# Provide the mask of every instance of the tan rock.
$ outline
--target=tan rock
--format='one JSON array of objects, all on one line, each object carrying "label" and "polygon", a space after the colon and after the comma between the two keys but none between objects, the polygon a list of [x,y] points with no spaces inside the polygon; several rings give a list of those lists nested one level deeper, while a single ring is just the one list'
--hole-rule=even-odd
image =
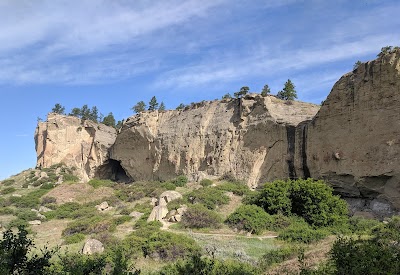
[{"label": "tan rock", "polygon": [[136,219],[139,218],[143,215],[145,214],[140,212],[134,211],[132,212],[128,215]]},{"label": "tan rock", "polygon": [[109,206],[107,202],[105,201],[103,202],[99,205],[97,205],[95,206],[97,210],[102,211],[108,210],[109,208]]},{"label": "tan rock", "polygon": [[102,243],[99,241],[95,239],[88,239],[85,243],[83,248],[82,250],[82,254],[91,255],[97,253],[101,253],[104,251],[104,247]]},{"label": "tan rock", "polygon": [[41,221],[39,220],[32,220],[34,221],[29,221],[28,224],[33,225],[40,225],[41,223]]},{"label": "tan rock", "polygon": [[53,210],[49,208],[44,206],[40,206],[38,211],[42,213],[45,213],[48,212]]},{"label": "tan rock", "polygon": [[182,196],[179,192],[175,191],[165,191],[160,195],[158,204],[161,205],[165,205],[169,202],[177,199],[182,198]]},{"label": "tan rock", "polygon": [[112,127],[107,126],[102,124],[98,124],[88,120],[83,121],[79,118],[50,113],[45,122],[39,122],[35,132],[35,140],[37,156],[37,167],[47,168],[54,164],[63,163],[67,166],[77,168],[77,172],[82,179],[87,180],[94,177],[99,168],[108,161],[108,150],[115,140],[116,136],[116,130]]},{"label": "tan rock", "polygon": [[169,212],[167,207],[163,205],[157,205],[159,206],[155,206],[149,216],[148,220],[147,220],[148,222],[153,221],[160,221],[167,216],[168,212]]}]

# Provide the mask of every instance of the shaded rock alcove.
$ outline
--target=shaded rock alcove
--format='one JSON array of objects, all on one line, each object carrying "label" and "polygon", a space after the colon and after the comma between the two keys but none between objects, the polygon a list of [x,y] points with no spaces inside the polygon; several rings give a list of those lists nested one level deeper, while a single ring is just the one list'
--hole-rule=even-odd
[{"label": "shaded rock alcove", "polygon": [[119,161],[112,159],[108,159],[108,160],[104,162],[104,164],[98,167],[95,173],[95,177],[97,178],[104,179],[109,179],[114,181],[127,183],[132,182],[132,179],[127,175],[125,171],[122,167]]}]

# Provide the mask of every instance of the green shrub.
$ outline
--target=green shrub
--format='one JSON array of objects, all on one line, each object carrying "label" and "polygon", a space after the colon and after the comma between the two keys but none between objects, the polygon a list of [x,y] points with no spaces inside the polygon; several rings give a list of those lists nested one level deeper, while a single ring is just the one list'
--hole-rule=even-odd
[{"label": "green shrub", "polygon": [[231,192],[236,195],[242,196],[250,191],[248,187],[248,186],[241,182],[226,182],[219,185],[215,188],[224,191]]},{"label": "green shrub", "polygon": [[136,203],[133,208],[134,211],[137,211],[142,213],[146,213],[150,214],[150,212],[151,212],[153,208],[151,204],[149,203],[151,202],[146,202],[142,203]]},{"label": "green shrub", "polygon": [[235,176],[234,177],[233,173],[229,172],[227,173],[226,173],[219,178],[220,182],[221,181],[236,182],[237,180]]},{"label": "green shrub", "polygon": [[0,215],[12,215],[14,214],[14,210],[8,207],[1,207],[0,210]]},{"label": "green shrub", "polygon": [[46,196],[42,198],[41,201],[41,205],[44,205],[53,204],[57,202],[57,199],[54,197]]},{"label": "green shrub", "polygon": [[267,223],[267,229],[273,231],[279,231],[288,227],[289,227],[292,222],[292,220],[293,218],[286,216],[282,214],[278,214],[274,215],[271,215],[272,220],[271,221],[268,225]]},{"label": "green shrub", "polygon": [[174,210],[176,210],[182,206],[180,205],[183,205],[187,203],[183,198],[179,198],[174,200],[173,200],[169,202],[168,201],[167,207],[169,211]]},{"label": "green shrub", "polygon": [[48,192],[50,190],[44,189],[38,189],[34,191],[33,191],[26,195],[21,197],[10,197],[9,199],[11,204],[12,204],[19,208],[37,208],[40,204],[40,198]]},{"label": "green shrub", "polygon": [[17,215],[17,219],[18,218],[22,220],[29,221],[36,220],[38,219],[37,214],[36,212],[32,211],[29,209],[18,209]]},{"label": "green shrub", "polygon": [[75,220],[72,222],[70,222],[64,230],[62,234],[64,236],[69,236],[78,233],[87,234],[98,233],[106,231],[111,231],[115,229],[115,225],[109,220],[103,218],[99,216],[94,216],[90,218],[86,217]]},{"label": "green shrub", "polygon": [[2,185],[7,186],[13,185],[15,182],[15,180],[13,179],[5,179],[7,180],[3,180],[1,183]]},{"label": "green shrub", "polygon": [[264,270],[274,264],[280,263],[292,258],[296,257],[297,253],[299,252],[299,248],[291,246],[285,246],[278,249],[269,250],[259,259],[259,263],[260,267]]},{"label": "green shrub", "polygon": [[175,190],[177,186],[173,183],[171,182],[165,182],[160,185],[167,190]]},{"label": "green shrub", "polygon": [[193,239],[185,236],[164,231],[159,231],[152,234],[146,241],[143,247],[144,256],[147,257],[148,256],[152,258],[159,258],[163,260],[175,260],[179,258],[187,257],[196,253],[200,252],[200,248]]},{"label": "green shrub", "polygon": [[185,186],[188,181],[188,178],[186,176],[182,175],[179,176],[171,181],[171,183],[172,183],[177,187],[181,187]]},{"label": "green shrub", "polygon": [[0,193],[3,195],[8,194],[10,194],[16,191],[17,190],[13,187],[7,187],[3,189],[2,189]]},{"label": "green shrub", "polygon": [[316,229],[312,228],[309,224],[300,218],[299,218],[294,222],[292,218],[292,223],[286,228],[280,232],[278,238],[287,241],[304,243],[308,244],[322,239],[329,235],[329,231],[325,229]]},{"label": "green shrub", "polygon": [[76,176],[72,174],[64,173],[62,175],[63,177],[63,181],[65,182],[69,181],[67,182],[78,182],[79,180],[80,179]]},{"label": "green shrub", "polygon": [[57,207],[56,210],[44,213],[47,219],[51,219],[55,218],[58,219],[62,219],[71,218],[73,213],[81,208],[81,206],[79,203],[73,202],[67,202]]},{"label": "green shrub", "polygon": [[353,217],[349,218],[349,228],[352,233],[360,235],[371,235],[374,229],[381,225],[382,224],[378,220],[362,218],[363,217]]},{"label": "green shrub", "polygon": [[153,233],[158,232],[161,227],[163,226],[161,222],[159,221],[155,221],[147,222],[147,218],[149,217],[144,217],[147,215],[143,215],[135,224],[134,227],[136,229],[135,234],[136,236],[148,239]]},{"label": "green shrub", "polygon": [[113,181],[109,180],[93,179],[92,179],[87,183],[90,185],[96,189],[96,188],[103,187],[112,187],[116,184]]},{"label": "green shrub", "polygon": [[49,190],[54,188],[56,186],[52,183],[43,183],[40,187],[40,189],[44,189]]},{"label": "green shrub", "polygon": [[194,204],[196,203],[200,203],[204,205],[209,209],[213,210],[217,206],[229,203],[229,199],[230,200],[228,196],[224,194],[224,191],[220,190],[210,187],[205,187],[191,192],[185,196],[186,200]]},{"label": "green shrub", "polygon": [[189,207],[185,213],[183,214],[181,223],[184,227],[191,228],[219,228],[221,225],[222,218],[215,212],[208,209],[202,205],[194,205]]},{"label": "green shrub", "polygon": [[71,244],[78,243],[82,241],[87,237],[83,234],[81,233],[78,233],[64,237],[64,243],[68,245],[69,244]]},{"label": "green shrub", "polygon": [[204,179],[200,181],[200,185],[204,187],[211,186],[213,183],[213,181],[209,179]]},{"label": "green shrub", "polygon": [[231,227],[236,228],[239,230],[245,230],[252,233],[256,234],[260,234],[265,229],[267,224],[271,222],[271,216],[267,213],[261,207],[254,205],[241,205],[235,212],[228,216],[226,223]]},{"label": "green shrub", "polygon": [[400,246],[394,244],[389,242],[382,242],[377,239],[367,240],[356,239],[339,237],[334,244],[330,252],[331,260],[336,268],[335,274],[373,275],[378,274],[400,274]]},{"label": "green shrub", "polygon": [[202,256],[200,254],[196,253],[189,258],[184,260],[178,260],[176,263],[168,265],[161,270],[159,274],[162,275],[177,275],[196,274],[231,275],[251,275],[260,274],[260,271],[255,268],[249,264],[238,261],[232,260],[212,259],[208,257]]},{"label": "green shrub", "polygon": [[132,217],[127,215],[123,215],[125,216],[120,216],[115,218],[114,217],[112,221],[115,226],[116,224],[116,226],[132,220]]},{"label": "green shrub", "polygon": [[119,199],[123,201],[132,202],[141,199],[145,197],[158,197],[163,192],[167,190],[162,183],[158,182],[135,182],[131,184],[117,184],[113,187],[115,190],[115,194]]},{"label": "green shrub", "polygon": [[338,197],[332,194],[333,190],[322,181],[315,181],[311,179],[304,180],[299,178],[298,180],[278,181],[265,184],[262,190],[259,198],[257,204],[265,209],[268,213],[273,214],[281,213],[286,215],[295,214],[304,218],[309,224],[317,226],[331,226],[345,223],[347,220],[347,215],[348,211],[346,202]]},{"label": "green shrub", "polygon": [[53,274],[75,274],[79,275],[88,274],[104,274],[104,270],[107,264],[106,259],[106,254],[83,255],[78,253],[73,254],[67,253],[64,255],[60,256],[60,262],[57,266],[53,266],[51,272]]}]

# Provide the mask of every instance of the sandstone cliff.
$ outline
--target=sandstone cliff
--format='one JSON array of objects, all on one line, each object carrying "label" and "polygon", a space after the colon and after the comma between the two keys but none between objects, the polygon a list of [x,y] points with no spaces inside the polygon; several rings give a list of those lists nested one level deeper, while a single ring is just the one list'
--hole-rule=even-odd
[{"label": "sandstone cliff", "polygon": [[369,208],[375,212],[391,212],[393,207],[400,210],[400,52],[396,51],[361,65],[356,70],[343,76],[335,85],[318,113],[310,123],[301,125],[297,128],[298,146],[296,161],[297,173],[301,176],[327,179],[343,196],[363,199],[355,201],[355,208]]},{"label": "sandstone cliff", "polygon": [[84,121],[75,117],[59,115],[51,112],[48,116],[47,121],[43,122],[39,122],[35,132],[35,140],[37,156],[37,167],[49,167],[54,164],[63,163],[69,167],[73,167],[77,168],[77,174],[84,180],[94,177],[99,167],[109,162],[108,154],[108,150],[115,140],[117,134],[115,129],[102,124],[98,124],[91,121]]},{"label": "sandstone cliff", "polygon": [[229,173],[239,179],[245,180],[250,186],[255,187],[258,183],[279,178],[287,178],[294,169],[293,165],[294,151],[288,145],[295,133],[295,126],[302,121],[312,118],[318,110],[319,106],[307,103],[297,102],[288,103],[271,96],[263,97],[252,93],[241,99],[236,99],[221,101],[203,102],[181,111],[151,112],[145,112],[129,118],[124,125],[113,146],[110,154],[111,158],[119,161],[126,172],[133,180],[147,180],[151,179],[166,180],[183,173],[195,180],[203,177],[220,176]]}]

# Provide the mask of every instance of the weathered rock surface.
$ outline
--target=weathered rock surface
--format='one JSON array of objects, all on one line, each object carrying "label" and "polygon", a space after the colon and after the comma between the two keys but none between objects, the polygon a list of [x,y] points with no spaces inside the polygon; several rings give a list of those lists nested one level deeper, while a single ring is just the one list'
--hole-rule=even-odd
[{"label": "weathered rock surface", "polygon": [[363,64],[352,72],[345,75],[336,83],[320,110],[311,122],[301,125],[297,128],[296,159],[297,176],[302,177],[322,178],[331,183],[337,192],[347,197],[362,199],[360,209],[371,209],[375,214],[392,213],[394,208],[400,209],[400,52],[396,52]]},{"label": "weathered rock surface", "polygon": [[63,163],[69,167],[75,167],[80,177],[85,180],[92,178],[99,172],[99,167],[105,164],[109,161],[108,154],[108,149],[114,142],[117,134],[115,129],[102,124],[98,124],[88,120],[84,121],[75,117],[50,113],[46,122],[39,122],[35,132],[35,140],[37,156],[37,167],[46,168],[54,164]]},{"label": "weathered rock surface", "polygon": [[197,180],[200,175],[215,175],[220,176],[227,173],[233,174],[237,178],[246,180],[250,186],[256,186],[260,182],[277,178],[287,178],[294,152],[288,151],[288,143],[289,133],[295,133],[295,126],[306,119],[311,119],[320,107],[316,105],[294,101],[289,104],[272,96],[263,97],[256,94],[250,94],[244,98],[237,100],[202,102],[182,111],[150,112],[144,112],[129,118],[124,125],[111,150],[111,158],[120,161],[123,168],[133,180],[167,180],[175,177],[180,174],[184,174],[193,180]]},{"label": "weathered rock surface", "polygon": [[95,239],[88,239],[85,243],[83,248],[82,250],[82,254],[91,255],[97,253],[101,253],[104,251],[104,247],[102,243],[99,241]]}]

